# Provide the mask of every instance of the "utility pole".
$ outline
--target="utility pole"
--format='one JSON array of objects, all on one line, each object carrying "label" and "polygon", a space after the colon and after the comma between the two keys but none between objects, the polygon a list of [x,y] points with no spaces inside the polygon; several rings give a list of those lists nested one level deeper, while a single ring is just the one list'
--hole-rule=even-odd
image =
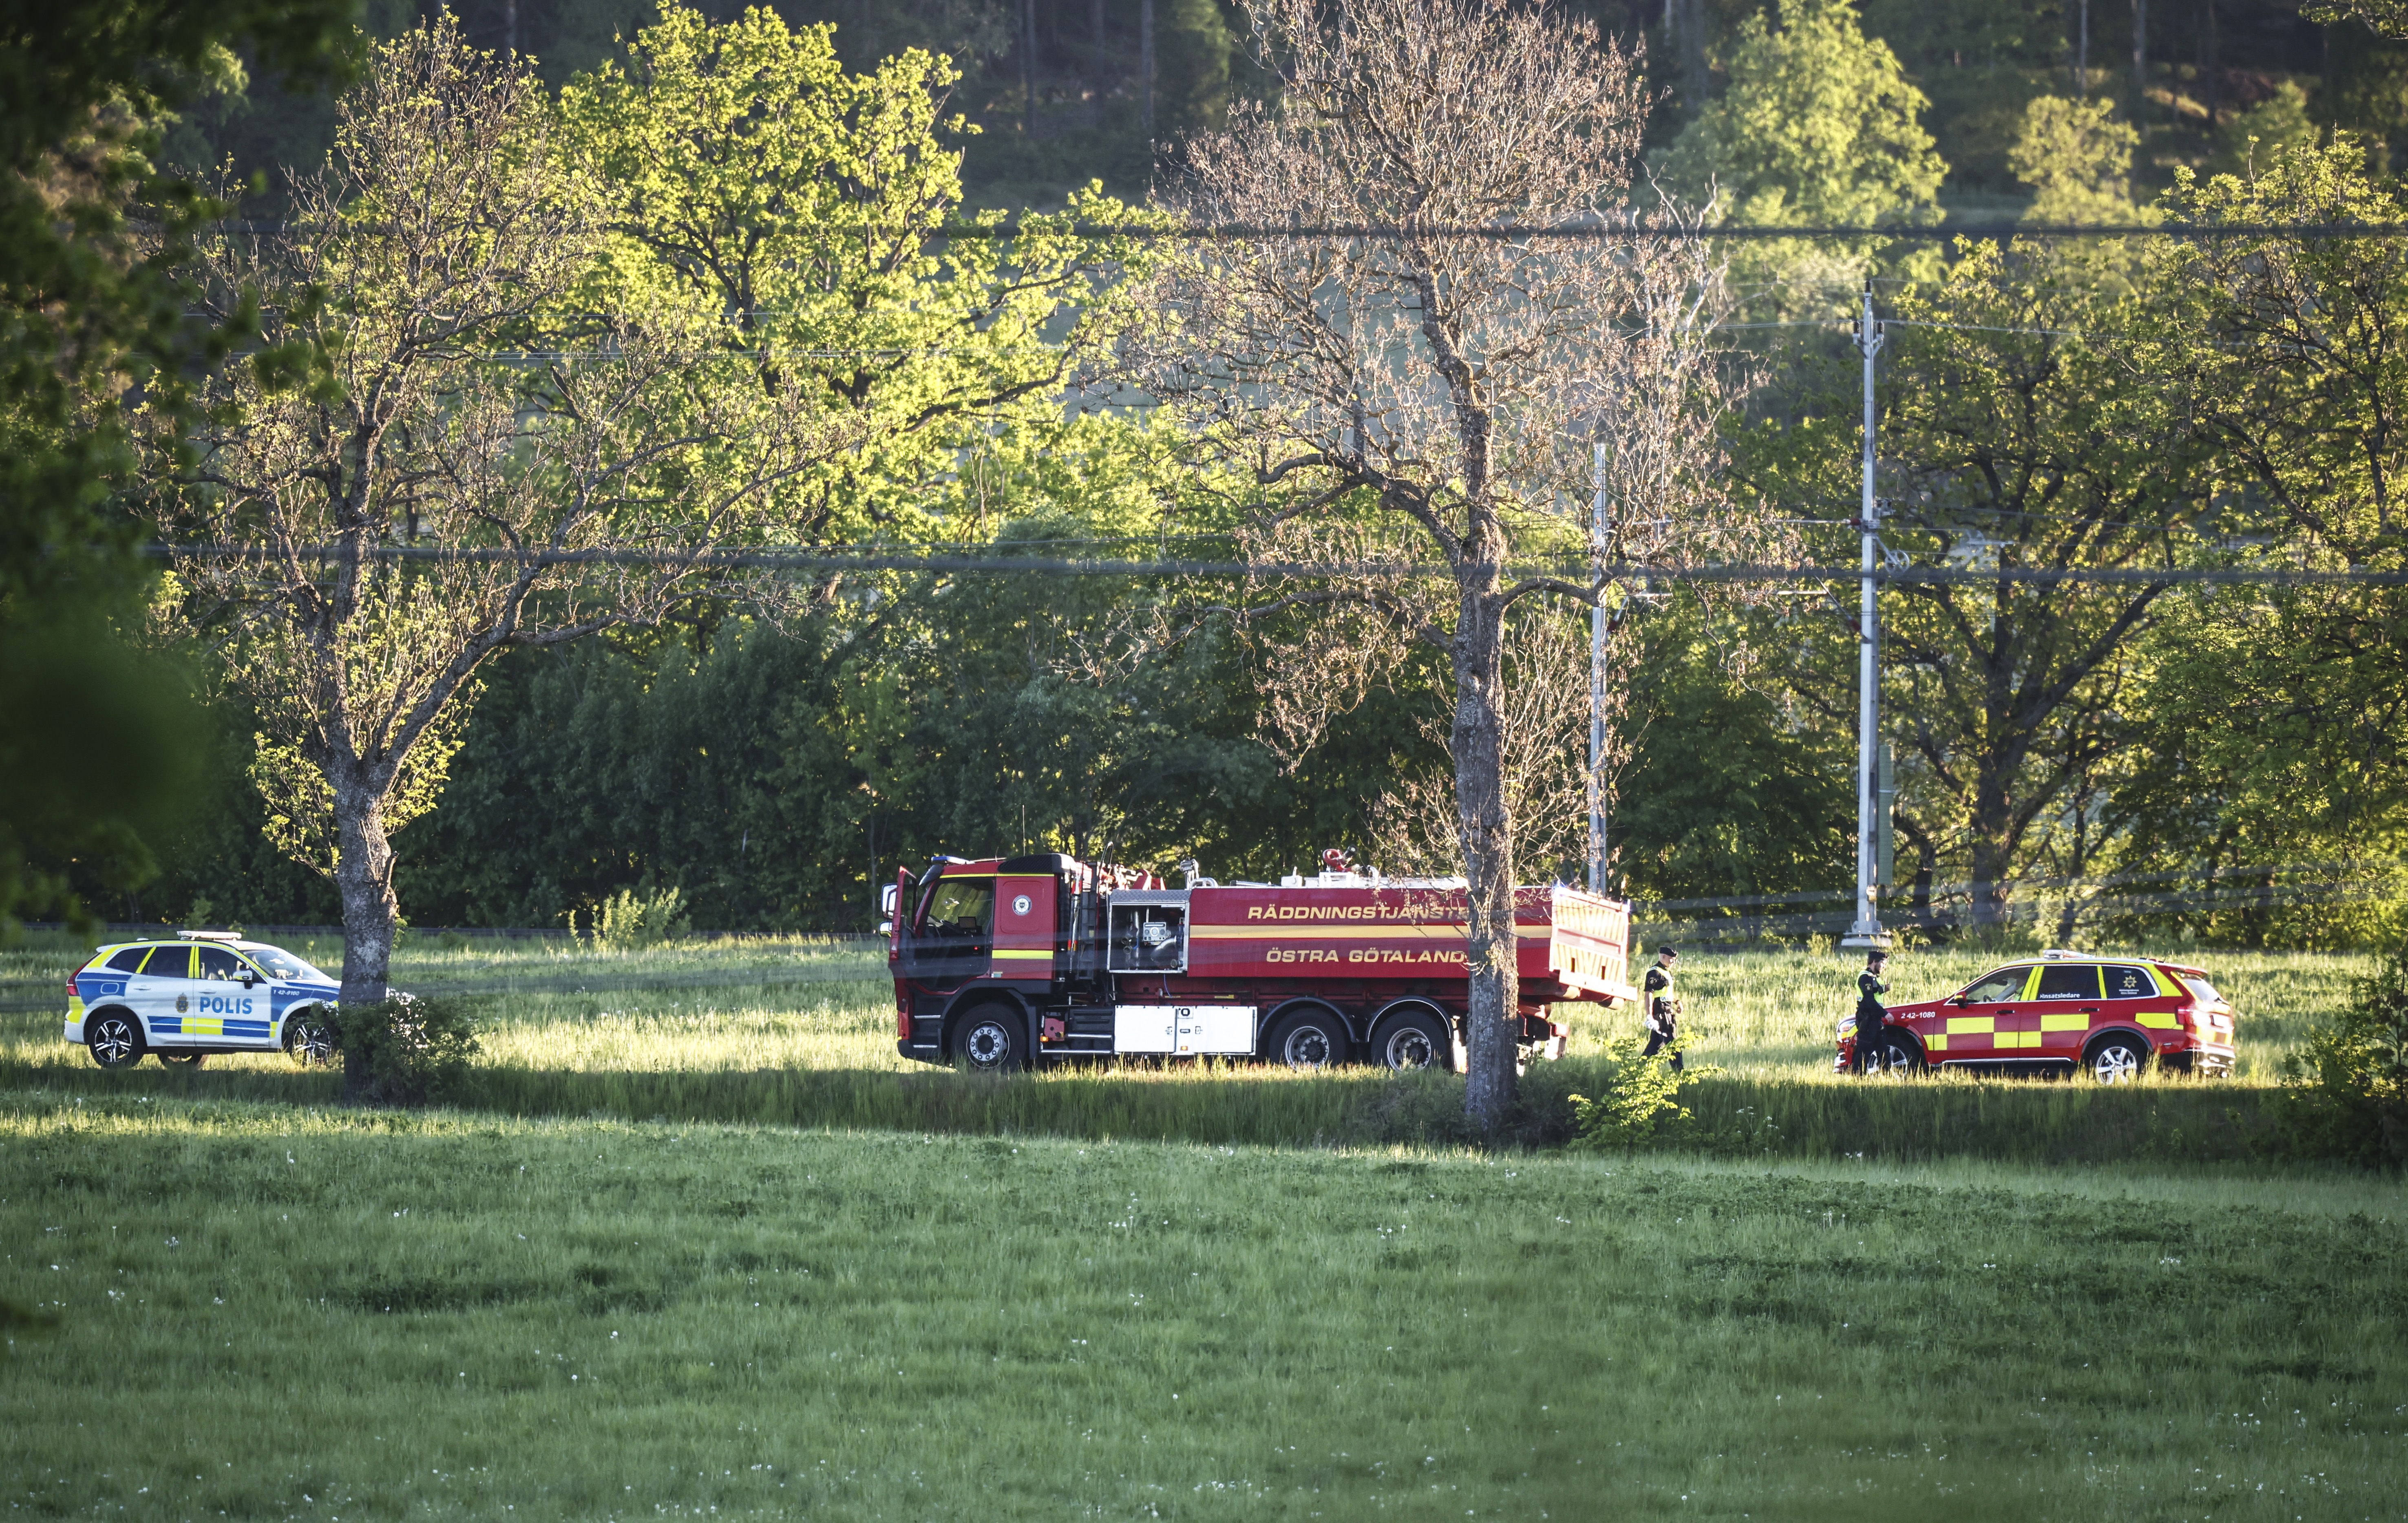
[{"label": "utility pole", "polygon": [[1856,330],[1856,342],[1862,356],[1862,491],[1859,524],[1860,532],[1858,830],[1856,918],[1842,946],[1855,947],[1887,947],[1891,939],[1881,924],[1878,909],[1879,836],[1881,831],[1878,723],[1879,712],[1879,638],[1876,571],[1879,562],[1878,504],[1875,494],[1875,357],[1885,339],[1875,317],[1868,281]]},{"label": "utility pole", "polygon": [[1586,886],[1591,894],[1606,893],[1607,847],[1606,659],[1611,622],[1605,600],[1605,563],[1611,531],[1610,510],[1605,484],[1608,446],[1595,444],[1592,545],[1598,599],[1592,609],[1588,799],[1589,833]]}]

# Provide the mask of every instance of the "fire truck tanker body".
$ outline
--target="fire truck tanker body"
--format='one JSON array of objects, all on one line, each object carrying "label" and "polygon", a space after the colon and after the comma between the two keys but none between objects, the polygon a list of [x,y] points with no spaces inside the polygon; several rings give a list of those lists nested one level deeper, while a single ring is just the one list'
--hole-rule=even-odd
[{"label": "fire truck tanker body", "polygon": [[[1466,894],[1462,881],[1390,879],[1351,871],[1225,886],[1200,876],[1173,890],[1154,875],[1046,854],[979,861],[939,857],[924,877],[901,871],[890,903],[890,961],[896,996],[898,1049],[905,1057],[994,1070],[1050,1060],[1125,1054],[1252,1056],[1312,1069],[1366,1056],[1393,1069],[1459,1066],[1468,994]],[[1526,1052],[1560,1056],[1565,1032],[1547,1006],[1636,1001],[1627,975],[1628,904],[1557,885],[1515,890],[1521,1038]]]}]

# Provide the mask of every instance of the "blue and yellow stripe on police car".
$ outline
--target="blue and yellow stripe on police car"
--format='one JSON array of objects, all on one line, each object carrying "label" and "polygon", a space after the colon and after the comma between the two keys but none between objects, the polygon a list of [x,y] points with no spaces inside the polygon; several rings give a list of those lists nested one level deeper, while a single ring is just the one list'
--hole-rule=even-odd
[{"label": "blue and yellow stripe on police car", "polygon": [[249,1039],[264,1039],[271,1034],[268,1021],[192,1017],[155,1017],[150,1022],[154,1034]]}]

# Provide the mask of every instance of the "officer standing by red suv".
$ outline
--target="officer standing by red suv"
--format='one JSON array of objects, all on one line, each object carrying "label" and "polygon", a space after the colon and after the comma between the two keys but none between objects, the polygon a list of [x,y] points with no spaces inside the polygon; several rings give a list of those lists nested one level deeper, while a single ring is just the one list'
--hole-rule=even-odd
[{"label": "officer standing by red suv", "polygon": [[1869,953],[1865,970],[1858,975],[1859,1000],[1856,1011],[1856,1027],[1853,1071],[1861,1075],[1870,1065],[1877,1072],[1881,1065],[1881,1046],[1884,1024],[1887,1012],[1877,997],[1888,990],[1883,976],[1887,953],[1876,948]]}]

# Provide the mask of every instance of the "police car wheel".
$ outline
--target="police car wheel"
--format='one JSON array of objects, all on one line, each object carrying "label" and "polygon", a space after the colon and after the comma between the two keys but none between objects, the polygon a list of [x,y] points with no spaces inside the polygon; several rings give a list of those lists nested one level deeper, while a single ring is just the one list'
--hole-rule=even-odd
[{"label": "police car wheel", "polygon": [[2091,1049],[2086,1060],[2086,1068],[2096,1081],[2103,1085],[2128,1082],[2138,1077],[2146,1067],[2148,1057],[2146,1050],[2134,1039],[2117,1036],[2108,1038]]},{"label": "police car wheel", "polygon": [[283,1046],[289,1058],[305,1067],[322,1067],[332,1063],[337,1056],[333,1028],[321,1013],[310,1010],[288,1018],[284,1023]]},{"label": "police car wheel", "polygon": [[955,1056],[974,1071],[984,1073],[1005,1072],[1022,1066],[1024,1039],[1016,1015],[999,1006],[989,1005],[971,1012],[958,1031],[954,1042]]},{"label": "police car wheel", "polygon": [[195,1069],[204,1067],[207,1054],[195,1052],[163,1052],[158,1054],[161,1063],[179,1068]]},{"label": "police car wheel", "polygon": [[127,1068],[138,1063],[145,1051],[145,1043],[139,1024],[133,1017],[120,1012],[108,1012],[89,1018],[86,1025],[88,1046],[96,1065],[108,1070]]},{"label": "police car wheel", "polygon": [[1273,1032],[1268,1046],[1269,1059],[1297,1071],[1321,1071],[1344,1062],[1349,1055],[1350,1038],[1341,1021],[1326,1011],[1310,1010],[1286,1018]]},{"label": "police car wheel", "polygon": [[1378,1061],[1394,1073],[1445,1069],[1451,1066],[1452,1034],[1443,1021],[1427,1012],[1409,1011],[1389,1017],[1372,1034],[1371,1048]]}]

